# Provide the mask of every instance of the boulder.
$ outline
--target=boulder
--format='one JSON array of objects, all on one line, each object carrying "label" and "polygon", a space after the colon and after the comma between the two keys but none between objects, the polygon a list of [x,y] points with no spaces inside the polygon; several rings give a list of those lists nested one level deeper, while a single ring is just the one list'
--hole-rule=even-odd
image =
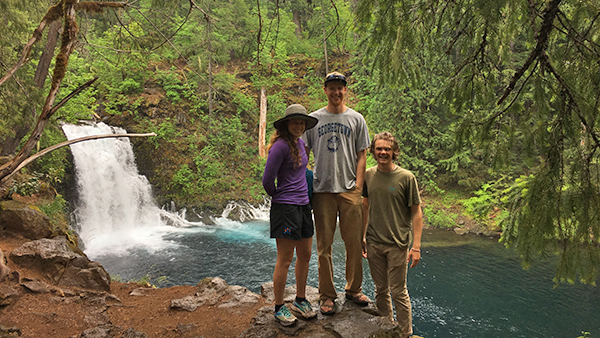
[{"label": "boulder", "polygon": [[21,330],[15,327],[7,328],[4,327],[0,325],[0,338],[9,337],[20,337],[21,335]]},{"label": "boulder", "polygon": [[252,306],[259,302],[260,296],[244,287],[238,286],[229,286],[222,278],[217,277],[213,278],[206,278],[197,284],[197,291],[194,295],[188,296],[178,299],[172,299],[170,309],[193,311],[204,304],[215,305],[220,302],[218,308],[230,308],[238,311],[242,311],[248,306]]},{"label": "boulder", "polygon": [[8,277],[11,272],[10,268],[8,268],[6,264],[7,262],[5,257],[1,249],[0,250],[0,282],[1,282]]},{"label": "boulder", "polygon": [[21,236],[30,239],[35,240],[48,237],[52,235],[52,226],[48,217],[35,206],[12,200],[0,202],[0,235]]},{"label": "boulder", "polygon": [[0,285],[0,307],[10,305],[16,302],[18,298],[18,294],[17,290],[16,290],[11,287],[3,285]]},{"label": "boulder", "polygon": [[[268,282],[261,285],[261,296],[266,299],[266,301],[270,303],[274,301],[273,282]],[[307,286],[305,291],[307,300],[313,304],[318,304],[319,300],[319,296],[318,289],[311,286]],[[290,303],[295,300],[296,292],[296,284],[289,286],[285,288],[284,293],[284,303]]]},{"label": "boulder", "polygon": [[53,284],[77,287],[86,289],[104,291],[110,291],[110,276],[99,263],[91,261],[84,255],[74,252],[70,247],[65,237],[60,236],[52,239],[46,238],[25,243],[20,247],[12,251],[10,258],[14,263],[25,268],[35,269],[43,273]]},{"label": "boulder", "polygon": [[[305,320],[300,318],[296,324],[290,327],[284,327],[275,321],[273,314],[273,305],[267,306],[260,309],[257,315],[252,321],[252,325],[241,334],[239,338],[274,338],[282,335],[308,337],[314,338],[337,337],[359,338],[376,337],[380,338],[389,337],[399,337],[400,331],[396,322],[391,322],[387,319],[379,316],[376,308],[373,303],[363,307],[357,305],[350,301],[346,301],[343,293],[339,293],[336,302],[336,314],[332,316],[325,316],[319,313],[315,319]],[[272,283],[266,283],[261,286],[262,296],[267,300],[272,299]],[[292,301],[295,294],[295,286],[288,286],[285,291],[286,298],[284,302],[288,303]],[[313,309],[318,310],[318,303],[314,298],[312,288],[307,287],[307,296],[313,305]]]},{"label": "boulder", "polygon": [[49,285],[42,281],[35,279],[26,279],[19,284],[24,287],[28,290],[33,293],[49,293],[50,289]]}]

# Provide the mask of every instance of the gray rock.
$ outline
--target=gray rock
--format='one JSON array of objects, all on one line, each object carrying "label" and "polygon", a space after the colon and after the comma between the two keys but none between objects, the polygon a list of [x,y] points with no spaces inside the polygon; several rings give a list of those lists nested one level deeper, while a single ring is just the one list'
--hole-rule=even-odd
[{"label": "gray rock", "polygon": [[394,330],[395,326],[386,319],[382,317],[376,317],[359,310],[359,311],[353,310],[355,311],[345,311],[332,317],[332,318],[323,324],[323,328],[333,333],[336,337],[353,338],[364,338]]},{"label": "gray rock", "polygon": [[149,288],[137,288],[128,293],[132,296],[147,296],[152,294],[153,289]]},{"label": "gray rock", "polygon": [[243,311],[247,306],[251,306],[257,303],[260,297],[258,294],[253,293],[244,287],[238,286],[229,286],[222,278],[217,277],[213,278],[206,278],[197,284],[197,291],[194,295],[188,296],[178,299],[172,299],[170,308],[177,310],[193,311],[204,304],[215,305],[223,299],[228,298],[217,306],[221,308],[230,308],[236,311]]},{"label": "gray rock", "polygon": [[[235,308],[237,311],[240,306],[251,306],[258,303],[260,296],[257,294],[250,291],[246,288],[241,286],[230,286],[226,292],[232,297],[218,305],[219,308]],[[238,310],[242,311],[245,309],[240,309]]]},{"label": "gray rock", "polygon": [[194,323],[184,324],[179,323],[176,327],[176,331],[180,333],[181,334],[188,332],[196,327],[196,326]]},{"label": "gray rock", "polygon": [[110,291],[110,276],[99,263],[90,261],[86,256],[75,252],[69,247],[67,238],[60,236],[52,239],[46,238],[25,243],[20,247],[12,251],[10,258],[14,263],[23,267],[38,270],[46,275],[52,283],[59,285],[72,286],[91,290]]},{"label": "gray rock", "polygon": [[114,326],[112,325],[105,325],[103,326],[99,326],[84,330],[79,336],[78,338],[110,338],[111,336],[111,330],[112,332]]},{"label": "gray rock", "polygon": [[7,262],[5,257],[1,249],[0,250],[0,282],[1,282],[9,276],[11,272],[10,267],[9,269],[6,265]]},{"label": "gray rock", "polygon": [[[262,297],[266,299],[267,302],[274,302],[273,282],[268,282],[261,285],[261,293]],[[318,304],[319,300],[319,296],[318,289],[314,287],[307,286],[305,291],[307,300],[314,305]],[[296,294],[296,284],[289,286],[285,288],[284,293],[284,303],[290,303],[294,301]]]},{"label": "gray rock", "polygon": [[25,280],[20,283],[21,285],[31,292],[36,293],[48,293],[50,292],[50,288],[48,284],[42,281],[36,279],[33,279],[29,280]]},{"label": "gray rock", "polygon": [[4,235],[19,236],[34,240],[48,237],[52,235],[52,226],[48,217],[36,207],[31,205],[12,200],[0,202],[0,234]]},{"label": "gray rock", "polygon": [[92,326],[98,326],[105,325],[110,323],[110,319],[108,315],[102,310],[103,311],[97,311],[88,315],[84,317],[84,321],[87,325]]},{"label": "gray rock", "polygon": [[136,330],[132,328],[128,328],[122,335],[122,338],[149,338],[149,336],[144,332]]},{"label": "gray rock", "polygon": [[456,234],[461,236],[467,234],[468,232],[468,230],[466,229],[457,227],[453,229]]},{"label": "gray rock", "polygon": [[[339,293],[336,302],[336,314],[332,316],[325,316],[319,313],[316,319],[307,320],[299,319],[295,325],[290,327],[284,327],[275,321],[273,314],[273,306],[266,306],[260,309],[257,315],[252,321],[252,326],[246,329],[239,337],[245,338],[270,338],[282,335],[297,336],[313,338],[320,338],[341,337],[345,338],[390,337],[399,337],[399,327],[385,318],[377,316],[378,312],[373,302],[363,307],[357,305],[350,301],[346,301],[344,293]],[[272,283],[266,283],[261,286],[262,296],[268,300],[272,299]],[[289,286],[286,290],[286,302],[293,300],[293,296],[288,295],[295,295],[295,288]],[[318,310],[317,299],[313,303],[314,310]],[[307,294],[312,294],[312,290],[307,290]]]},{"label": "gray rock", "polygon": [[0,325],[0,338],[9,337],[20,337],[21,335],[21,331],[20,329],[15,327],[7,328],[3,326]]},{"label": "gray rock", "polygon": [[16,290],[11,287],[3,285],[0,285],[0,307],[5,306],[12,304],[16,302],[18,298],[18,294],[17,290]]}]

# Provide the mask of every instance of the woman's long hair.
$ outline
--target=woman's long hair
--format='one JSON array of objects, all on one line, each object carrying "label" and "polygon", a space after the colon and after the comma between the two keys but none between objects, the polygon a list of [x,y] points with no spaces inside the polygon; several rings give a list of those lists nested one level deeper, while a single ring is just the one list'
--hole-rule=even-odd
[{"label": "woman's long hair", "polygon": [[286,141],[287,144],[289,145],[292,157],[295,159],[294,168],[298,168],[300,166],[302,158],[301,159],[300,151],[297,145],[295,137],[288,131],[287,126],[287,122],[283,128],[275,130],[270,139],[269,143],[266,147],[267,154],[275,142],[280,138]]}]

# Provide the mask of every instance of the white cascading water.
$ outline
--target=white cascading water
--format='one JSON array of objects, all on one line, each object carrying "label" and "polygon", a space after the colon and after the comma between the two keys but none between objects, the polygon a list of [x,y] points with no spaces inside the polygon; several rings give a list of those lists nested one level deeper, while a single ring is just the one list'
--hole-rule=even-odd
[{"label": "white cascading water", "polygon": [[[86,141],[71,145],[74,161],[79,200],[74,213],[76,223],[87,254],[92,257],[108,253],[123,253],[133,247],[142,247],[152,251],[169,246],[169,242],[163,240],[162,236],[167,229],[161,220],[161,210],[155,205],[151,192],[151,187],[145,176],[138,174],[133,152],[128,137]],[[84,125],[63,125],[63,130],[69,140],[85,136],[107,134],[126,134],[125,130],[100,123]]]},{"label": "white cascading water", "polygon": [[[154,202],[150,185],[146,177],[138,173],[132,148],[128,137],[85,141],[70,145],[73,154],[79,200],[73,213],[80,237],[84,245],[84,251],[91,258],[106,254],[121,255],[133,248],[144,249],[152,252],[174,246],[173,242],[164,239],[165,235],[177,232],[185,232],[195,228],[197,232],[201,229],[211,231],[201,222],[191,222],[186,220],[186,209],[178,211],[172,206],[170,211],[159,208]],[[227,228],[237,232],[241,230],[239,222],[228,220],[227,217],[232,210],[238,208],[241,221],[256,219],[268,219],[269,204],[267,200],[263,205],[256,208],[249,204],[230,203],[224,210],[222,217],[214,220],[217,226]],[[90,135],[115,134],[126,134],[125,129],[109,126],[103,123],[93,123],[77,125],[65,124],[62,129],[69,140]]]}]

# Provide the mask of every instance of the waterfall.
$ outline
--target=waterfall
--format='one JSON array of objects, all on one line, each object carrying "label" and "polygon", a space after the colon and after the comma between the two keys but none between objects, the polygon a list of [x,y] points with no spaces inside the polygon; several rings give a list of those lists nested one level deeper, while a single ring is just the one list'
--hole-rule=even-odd
[{"label": "waterfall", "polygon": [[[214,231],[201,222],[191,222],[186,219],[186,208],[177,211],[173,204],[168,211],[158,207],[153,199],[151,186],[146,177],[138,173],[134,154],[128,137],[85,141],[70,145],[73,154],[77,188],[79,197],[73,211],[74,226],[78,231],[85,253],[92,258],[107,254],[123,255],[134,248],[147,250],[151,252],[176,246],[173,241],[166,239],[167,235],[189,231]],[[214,220],[215,226],[238,229],[241,222],[254,219],[268,219],[269,200],[256,208],[249,204],[232,202],[228,205],[220,218]],[[107,134],[127,134],[124,129],[107,125],[103,123],[90,123],[77,125],[65,124],[61,127],[69,140],[85,136]],[[226,219],[234,209],[239,221],[233,221]]]},{"label": "waterfall", "polygon": [[[145,176],[138,174],[133,152],[128,138],[111,138],[81,142],[70,146],[74,159],[76,181],[79,198],[75,206],[73,214],[85,252],[90,256],[97,256],[107,252],[122,253],[133,247],[142,247],[152,251],[169,246],[170,242],[163,240],[164,233],[168,230],[161,218],[161,210],[154,202],[151,191],[151,187]],[[62,128],[68,140],[85,136],[105,134],[126,134],[125,130],[99,123],[97,124],[75,125],[64,124]]]}]

